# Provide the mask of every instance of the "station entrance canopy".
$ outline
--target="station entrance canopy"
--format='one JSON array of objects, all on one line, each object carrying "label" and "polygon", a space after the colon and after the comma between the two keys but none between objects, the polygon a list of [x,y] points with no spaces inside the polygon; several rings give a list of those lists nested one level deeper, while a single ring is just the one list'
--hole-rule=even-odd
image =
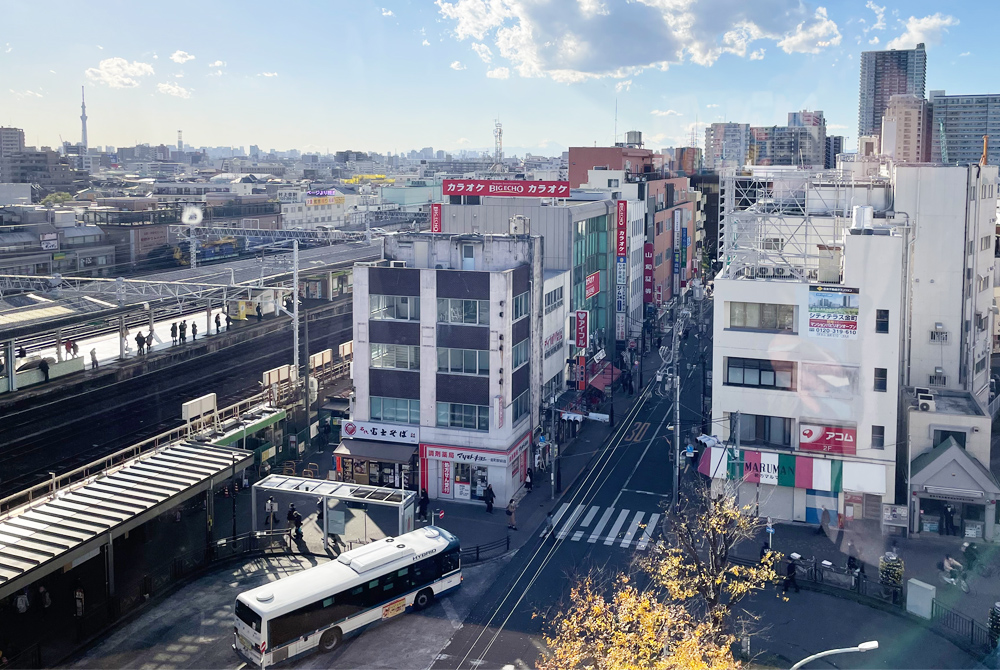
[{"label": "station entrance canopy", "polygon": [[244,450],[182,441],[159,448],[85,481],[56,491],[0,516],[0,599],[18,591],[47,575],[95,555],[103,545],[155,518],[163,512],[213,487],[215,483],[242,471],[253,463],[253,454]]}]

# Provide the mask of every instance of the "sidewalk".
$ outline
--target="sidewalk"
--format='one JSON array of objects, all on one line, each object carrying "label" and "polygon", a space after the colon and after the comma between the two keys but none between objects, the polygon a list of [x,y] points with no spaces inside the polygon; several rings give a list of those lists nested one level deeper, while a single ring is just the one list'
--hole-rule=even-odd
[{"label": "sidewalk", "polygon": [[[914,578],[936,587],[938,603],[985,624],[988,620],[989,611],[996,602],[1000,602],[1000,577],[969,576],[970,594],[964,594],[958,588],[940,581],[936,565],[947,553],[962,562],[961,546],[965,539],[957,536],[944,536],[923,533],[918,537],[896,539],[900,554],[904,562],[904,582]],[[852,541],[860,550],[866,573],[870,578],[877,578],[879,559],[892,543],[893,537],[882,536],[878,530],[855,529],[839,530],[831,528],[825,533],[817,534],[817,526],[798,523],[775,523],[773,549],[787,555],[795,551],[807,559],[815,556],[817,561],[828,560],[841,569],[847,563],[847,544]],[[992,566],[1000,575],[1000,548],[981,541],[976,544],[980,549],[981,561]],[[768,541],[763,531],[754,543],[744,543],[736,549],[735,554],[745,558],[758,559],[761,543]]]}]

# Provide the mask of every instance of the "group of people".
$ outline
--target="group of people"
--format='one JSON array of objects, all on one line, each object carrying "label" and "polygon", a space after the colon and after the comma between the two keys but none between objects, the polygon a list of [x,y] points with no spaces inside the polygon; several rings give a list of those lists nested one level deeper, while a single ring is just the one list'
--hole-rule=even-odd
[{"label": "group of people", "polygon": [[64,347],[67,358],[74,358],[78,357],[79,353],[79,345],[75,340],[67,339],[64,343]]},{"label": "group of people", "polygon": [[153,345],[153,333],[151,329],[147,336],[144,336],[141,330],[135,335],[135,340],[137,347],[137,351],[138,355],[143,355],[148,353],[151,349]]},{"label": "group of people", "polygon": [[[187,320],[182,320],[179,324],[175,322],[171,323],[170,332],[173,345],[182,344],[186,344],[187,340],[188,326]],[[198,326],[196,321],[192,320],[190,325],[191,339],[195,342],[198,331]],[[222,316],[217,313],[214,318],[214,322],[217,334],[221,333],[222,323]],[[233,321],[227,313],[224,318],[227,332],[231,327]]]}]

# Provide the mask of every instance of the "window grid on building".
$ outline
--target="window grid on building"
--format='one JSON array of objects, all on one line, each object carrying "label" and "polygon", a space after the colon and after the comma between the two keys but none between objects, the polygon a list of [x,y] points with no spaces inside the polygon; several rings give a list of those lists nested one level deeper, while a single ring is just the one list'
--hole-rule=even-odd
[{"label": "window grid on building", "polygon": [[393,423],[402,423],[420,425],[420,401],[416,399],[406,399],[386,397],[370,396],[370,418],[374,421],[383,421]]},{"label": "window grid on building", "polygon": [[529,292],[525,292],[513,298],[513,302],[512,321],[516,321],[528,315],[529,309]]},{"label": "window grid on building", "polygon": [[784,305],[760,303],[730,302],[730,327],[763,330],[786,331],[791,333],[794,329],[794,305]]},{"label": "window grid on building", "polygon": [[489,325],[490,302],[485,300],[474,300],[437,298],[437,319],[439,323],[452,323],[470,325]]},{"label": "window grid on building", "polygon": [[399,296],[370,294],[370,319],[375,320],[402,320],[419,321],[419,298],[411,296]]},{"label": "window grid on building", "polygon": [[727,358],[726,385],[777,389],[778,390],[795,390],[795,366],[794,362],[738,358]]},{"label": "window grid on building", "polygon": [[469,430],[489,431],[489,407],[455,403],[437,402],[437,427],[444,427],[461,428]]},{"label": "window grid on building", "polygon": [[475,375],[482,376],[489,376],[489,350],[477,350],[446,348],[438,348],[438,372],[442,373]]},{"label": "window grid on building", "polygon": [[371,367],[386,369],[419,370],[420,351],[419,346],[371,343]]},{"label": "window grid on building", "polygon": [[517,423],[521,418],[530,413],[530,389],[520,394],[512,403],[512,423]]},{"label": "window grid on building", "polygon": [[530,351],[530,342],[528,338],[514,345],[512,352],[512,370],[516,370],[528,362]]}]

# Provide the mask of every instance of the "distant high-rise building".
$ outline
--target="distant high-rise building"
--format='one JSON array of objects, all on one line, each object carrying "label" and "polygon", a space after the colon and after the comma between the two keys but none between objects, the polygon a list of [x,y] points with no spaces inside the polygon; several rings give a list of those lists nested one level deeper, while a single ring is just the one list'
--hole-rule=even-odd
[{"label": "distant high-rise building", "polygon": [[988,147],[987,162],[992,165],[1000,164],[1000,94],[958,95],[946,95],[945,90],[930,91],[929,125],[931,161],[949,164],[968,164],[980,162],[983,146],[983,135],[988,136]]},{"label": "distant high-rise building", "polygon": [[85,101],[85,88],[81,86],[81,118],[82,130],[81,143],[84,148],[88,147],[87,120]]},{"label": "distant high-rise building", "polygon": [[836,167],[836,156],[844,151],[844,136],[833,136],[827,135],[826,140],[826,145],[824,167],[826,169],[831,169]]},{"label": "distant high-rise building", "polygon": [[877,135],[881,132],[882,118],[892,96],[908,94],[924,97],[926,78],[926,54],[924,44],[920,42],[915,49],[862,52],[861,60],[859,102],[859,137]]},{"label": "distant high-rise building", "polygon": [[793,166],[819,168],[825,164],[826,139],[826,129],[824,125],[750,127],[751,140],[750,153],[754,165]]},{"label": "distant high-rise building", "polygon": [[890,98],[889,104],[882,119],[880,136],[881,140],[881,153],[892,158],[898,163],[915,163],[928,162],[930,158],[929,138],[927,132],[929,128],[927,123],[928,107],[927,101],[921,96],[913,95],[895,95]]},{"label": "distant high-rise building", "polygon": [[11,181],[5,175],[4,158],[24,151],[24,133],[22,129],[10,127],[0,127],[0,183]]},{"label": "distant high-rise building", "polygon": [[728,123],[714,123],[706,128],[704,162],[705,168],[715,170],[725,167],[739,167],[746,163],[750,147],[750,124]]},{"label": "distant high-rise building", "polygon": [[811,111],[804,110],[797,112],[788,112],[788,127],[817,127],[826,125],[824,115],[821,110]]}]

